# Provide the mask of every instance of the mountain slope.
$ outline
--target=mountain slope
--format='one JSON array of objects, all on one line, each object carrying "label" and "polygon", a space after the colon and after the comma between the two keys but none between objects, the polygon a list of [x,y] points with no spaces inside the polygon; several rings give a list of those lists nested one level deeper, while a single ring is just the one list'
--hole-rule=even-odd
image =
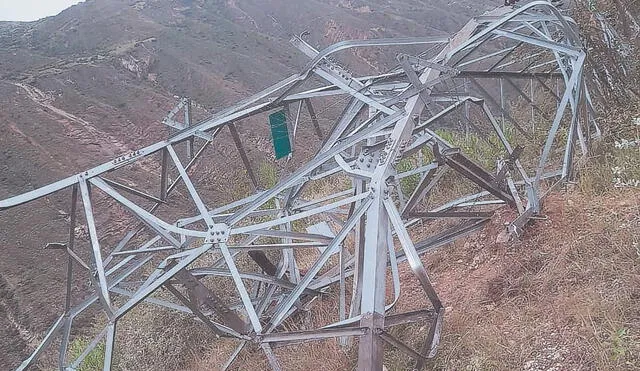
[{"label": "mountain slope", "polygon": [[[177,102],[177,96],[191,96],[199,105],[198,116],[202,117],[282,78],[303,67],[307,59],[287,43],[291,34],[310,31],[309,41],[320,49],[343,39],[412,35],[419,36],[453,32],[472,16],[497,5],[498,1],[455,1],[435,0],[428,3],[408,0],[382,1],[313,0],[292,2],[283,0],[173,1],[88,0],[52,17],[31,23],[0,22],[0,199],[28,191],[166,137],[170,132],[159,122]],[[0,369],[13,369],[31,351],[62,309],[65,255],[56,251],[42,250],[43,242],[63,241],[66,235],[68,195],[58,195],[0,214],[0,247],[5,258],[0,260],[0,327],[5,329],[0,340]],[[203,177],[215,171],[218,179],[233,179],[235,170],[223,164],[238,160],[227,148],[219,148],[220,157],[206,166]],[[264,124],[252,133],[249,155],[252,159],[263,158],[259,137],[267,132]],[[373,63],[382,69],[383,64],[360,53],[349,57],[348,64]],[[73,287],[80,292],[85,292],[88,280],[77,280]],[[144,184],[149,170],[141,168],[136,181]],[[103,217],[117,220],[118,216],[106,213]],[[79,323],[91,323],[87,317]],[[106,206],[96,201],[96,207]]]}]

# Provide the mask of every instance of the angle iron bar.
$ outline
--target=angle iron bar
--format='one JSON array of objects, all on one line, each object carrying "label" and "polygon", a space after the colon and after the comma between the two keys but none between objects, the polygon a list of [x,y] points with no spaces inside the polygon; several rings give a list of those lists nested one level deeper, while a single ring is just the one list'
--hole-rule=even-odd
[{"label": "angle iron bar", "polygon": [[428,359],[428,356],[422,354],[409,347],[409,346],[397,339],[382,329],[378,335],[382,340],[393,346],[415,359]]},{"label": "angle iron bar", "polygon": [[393,242],[393,235],[391,232],[391,227],[389,225],[387,235],[388,259],[388,265],[391,269],[391,273],[393,288],[393,301],[389,304],[385,305],[385,311],[387,311],[394,307],[398,302],[401,292],[401,285],[399,273],[398,264],[396,256],[395,246]]},{"label": "angle iron bar", "polygon": [[331,329],[322,329],[310,331],[285,332],[281,333],[272,333],[258,336],[258,341],[262,342],[271,343],[306,341],[312,341],[345,336],[360,336],[365,334],[369,330],[366,328],[333,328]]},{"label": "angle iron bar", "polygon": [[328,150],[335,145],[336,141],[343,136],[345,131],[357,117],[357,116],[364,107],[365,103],[359,100],[352,98],[341,114],[340,119],[334,125],[331,130],[331,132],[324,141],[321,147],[317,152],[317,155]]},{"label": "angle iron bar", "polygon": [[[437,350],[437,345],[438,347],[445,312],[445,308],[441,308],[437,313],[437,316],[430,326],[429,331],[427,335],[427,339],[425,340],[421,354],[427,353],[427,358],[431,358],[435,357]],[[423,369],[426,359],[420,358],[416,360],[414,368],[418,370]]]},{"label": "angle iron bar", "polygon": [[[133,255],[131,255],[122,260],[115,265],[107,271],[106,272],[106,276],[109,276],[135,258],[137,257]],[[148,248],[161,239],[161,236],[158,235],[148,241],[139,248],[138,249],[139,251]]]},{"label": "angle iron bar", "polygon": [[269,343],[261,343],[259,346],[263,351],[264,352],[269,364],[271,367],[273,371],[282,371],[282,369],[277,358],[273,352],[273,351]]},{"label": "angle iron bar", "polygon": [[203,254],[210,250],[213,245],[211,244],[205,244],[200,247],[189,251],[191,253],[182,259],[173,267],[167,271],[155,280],[148,286],[138,293],[118,309],[114,314],[114,318],[120,318],[152,293],[175,275],[176,273],[190,264]]},{"label": "angle iron bar", "polygon": [[[558,72],[528,72],[506,71],[462,71],[457,75],[452,78],[465,78],[469,77],[480,78],[505,78],[520,79],[541,78],[549,78],[560,77],[563,75]],[[551,61],[554,63],[556,61]]]},{"label": "angle iron bar", "polygon": [[575,62],[574,69],[572,73],[571,78],[567,85],[566,89],[549,132],[542,154],[540,158],[535,178],[534,187],[538,187],[544,170],[544,166],[548,157],[554,140],[560,125],[560,123],[567,105],[571,96],[573,95],[573,91],[578,87],[577,81],[582,75],[582,68],[585,59],[585,55],[583,52]]},{"label": "angle iron bar", "polygon": [[[165,300],[149,297],[144,299],[144,303],[147,303],[159,306],[178,311],[183,313],[190,314],[194,313],[186,306],[179,305]],[[120,287],[113,287],[109,289],[113,293],[123,296],[130,297],[128,298],[132,297],[136,294],[134,292],[124,289]]]},{"label": "angle iron bar", "polygon": [[420,259],[419,254],[410,237],[403,223],[400,215],[396,207],[391,200],[387,198],[383,202],[389,216],[389,218],[398,237],[408,261],[416,277],[420,282],[422,287],[433,306],[436,311],[439,311],[443,306],[432,284]]},{"label": "angle iron bar", "polygon": [[435,312],[431,309],[423,309],[414,311],[396,314],[389,315],[385,317],[385,329],[389,329],[394,326],[418,322],[418,321],[431,320],[435,317]]},{"label": "angle iron bar", "polygon": [[304,202],[297,201],[291,211],[301,210],[333,199],[350,195],[354,194],[354,190],[355,189],[352,188],[339,192],[326,196]]},{"label": "angle iron bar", "polygon": [[550,94],[558,101],[562,100],[561,99],[556,93],[553,89],[552,89],[546,84],[545,83],[543,79],[538,76],[534,76],[534,77],[543,88],[546,91]]},{"label": "angle iron bar", "polygon": [[177,247],[181,247],[182,244],[173,237],[170,233],[171,232],[187,236],[191,236],[205,238],[209,235],[207,232],[191,230],[180,228],[170,224],[157,217],[126,198],[116,191],[99,177],[90,179],[90,182],[130,211],[145,224],[151,228],[169,243]]},{"label": "angle iron bar", "polygon": [[[65,313],[68,313],[71,301],[72,286],[73,258],[73,250],[75,242],[75,232],[77,213],[78,186],[74,185],[72,188],[70,217],[68,237],[68,240],[66,248],[69,253],[69,257],[67,261],[66,291],[65,298]],[[83,264],[85,268],[89,269],[87,265]],[[64,359],[63,357],[61,364],[64,364]],[[75,258],[79,259],[76,254]]]},{"label": "angle iron bar", "polygon": [[494,130],[498,136],[505,149],[508,153],[510,157],[514,157],[513,161],[520,174],[525,181],[528,181],[529,177],[526,171],[519,160],[518,156],[515,156],[515,149],[511,145],[504,132],[502,128],[498,123],[488,106],[484,101],[481,106],[483,111],[490,122]]},{"label": "angle iron bar", "polygon": [[501,112],[514,126],[524,137],[530,140],[532,139],[530,134],[505,110],[501,106],[492,96],[478,81],[473,78],[468,78],[480,91],[485,99],[486,99],[501,111]]},{"label": "angle iron bar", "polygon": [[[246,279],[263,282],[279,286],[284,288],[291,289],[296,288],[295,284],[288,281],[277,278],[271,275],[262,274],[246,272],[240,272],[239,274],[241,278]],[[215,268],[194,268],[189,270],[190,273],[198,277],[207,276],[212,275],[210,276],[230,277],[232,276],[231,272],[227,270]],[[319,291],[308,288],[304,290],[304,294],[315,295],[320,295]]]},{"label": "angle iron bar", "polygon": [[67,362],[67,350],[69,346],[69,341],[71,334],[71,328],[73,323],[73,319],[68,312],[64,316],[64,322],[63,327],[60,331],[62,332],[61,335],[58,360],[60,369],[65,369]]},{"label": "angle iron bar", "polygon": [[230,245],[227,247],[231,250],[237,250],[239,249],[244,251],[259,250],[277,250],[295,248],[307,248],[316,247],[314,248],[326,247],[326,242],[304,242],[296,243],[290,242],[292,243],[285,243],[263,244],[239,245]]},{"label": "angle iron bar", "polygon": [[170,246],[163,246],[145,249],[133,250],[126,250],[114,253],[113,256],[118,256],[135,254],[148,253],[154,253],[164,251],[169,251],[178,249],[180,248],[172,245]]},{"label": "angle iron bar", "polygon": [[395,178],[398,179],[402,179],[406,177],[418,174],[424,173],[428,171],[437,167],[438,165],[435,163],[430,163],[430,164],[423,166],[419,167],[415,169],[395,174]]},{"label": "angle iron bar", "polygon": [[[537,53],[531,54],[518,58],[516,58],[508,62],[503,63],[502,64],[503,60],[497,62],[487,71],[492,72],[510,72],[525,73],[532,68],[536,62],[537,62],[535,58],[545,55],[549,50],[545,50]],[[505,71],[504,69],[507,67],[516,65],[521,66],[523,62],[527,62],[528,60],[528,64],[516,71]],[[500,71],[494,71],[496,70],[502,70]]]},{"label": "angle iron bar", "polygon": [[492,72],[496,69],[500,69],[511,64],[508,63],[502,64],[508,57],[512,55],[515,50],[523,45],[524,43],[525,42],[521,41],[515,45],[512,50],[511,50],[504,55],[491,65],[486,71],[488,72]]},{"label": "angle iron bar", "polygon": [[364,94],[357,89],[351,87],[349,82],[355,80],[350,80],[344,81],[332,71],[321,69],[314,69],[315,73],[329,82],[334,84],[340,88],[348,92],[352,96],[363,102],[368,105],[377,109],[387,114],[391,114],[395,112],[394,110],[382,104],[368,96]]},{"label": "angle iron bar", "polygon": [[449,154],[443,153],[443,157],[448,166],[476,184],[491,193],[495,196],[510,204],[515,202],[511,194],[506,190],[496,184],[495,177],[491,174],[485,171],[482,167],[478,166],[461,153],[459,152]]},{"label": "angle iron bar", "polygon": [[87,263],[72,250],[68,248],[67,247],[66,251],[69,256],[69,258],[76,261],[79,265],[91,272],[93,271]]},{"label": "angle iron bar", "polygon": [[79,178],[78,180],[85,213],[85,216],[90,236],[94,267],[93,267],[97,273],[99,285],[98,292],[100,296],[100,302],[104,309],[106,314],[111,318],[113,311],[112,305],[109,296],[108,290],[100,246],[99,239],[96,228],[91,199],[87,182],[84,178]]},{"label": "angle iron bar", "polygon": [[[257,199],[260,195],[267,191],[261,191],[236,201],[230,203],[226,205],[215,208],[209,211],[209,213],[212,217],[241,206],[243,206]],[[202,215],[195,215],[195,216],[187,218],[180,219],[176,221],[176,225],[181,226],[186,226],[194,223],[204,219],[203,218]]]},{"label": "angle iron bar", "polygon": [[571,56],[576,57],[583,51],[579,48],[573,47],[568,45],[550,41],[528,36],[521,34],[509,31],[503,30],[495,30],[494,33],[498,35],[530,44],[544,48],[556,51]]},{"label": "angle iron bar", "polygon": [[[525,22],[560,22],[555,16],[535,14],[529,14],[525,13],[513,18],[508,20],[507,22],[516,22],[520,23]],[[491,23],[495,22],[500,21],[501,17],[492,16],[484,15],[480,15],[473,18],[480,23]],[[564,20],[568,22],[574,22],[571,18],[564,16]]]},{"label": "angle iron bar", "polygon": [[[153,258],[150,256],[143,259],[141,259],[134,265],[129,267],[123,272],[111,281],[108,282],[109,290],[115,286],[121,282],[135,272],[141,267]],[[97,301],[99,297],[98,294],[93,294],[87,298],[77,305],[73,307],[70,311],[70,317],[73,318],[85,310],[95,302]]]},{"label": "angle iron bar", "polygon": [[[436,235],[418,242],[415,245],[416,250],[420,256],[421,255],[438,247],[442,246],[476,231],[476,230],[481,228],[491,220],[489,219],[473,219],[465,223],[448,229]],[[406,254],[398,257],[399,262],[407,260]]]},{"label": "angle iron bar", "polygon": [[235,129],[235,124],[231,123],[228,126],[230,132],[233,140],[238,151],[240,155],[241,159],[244,164],[245,168],[255,190],[258,189],[258,184],[257,179],[255,175],[251,166],[251,163],[242,145],[240,137],[236,128]]},{"label": "angle iron bar", "polygon": [[[345,223],[341,230],[308,271],[296,287],[279,306],[272,318],[266,333],[272,332],[281,322],[287,312],[298,298],[311,282],[315,276],[329,259],[336,249],[343,241],[359,219],[365,212],[373,200],[369,196],[354,212],[351,216]],[[370,196],[369,192],[364,194]]]},{"label": "angle iron bar", "polygon": [[71,364],[69,368],[73,370],[77,369],[84,360],[95,348],[102,339],[106,336],[109,327],[105,327],[102,331],[96,335],[83,351]]},{"label": "angle iron bar", "polygon": [[45,349],[46,349],[60,329],[64,322],[65,315],[63,314],[56,320],[35,350],[31,354],[28,358],[23,361],[16,371],[22,371],[26,369],[39,359],[39,357]]},{"label": "angle iron bar", "polygon": [[108,324],[106,328],[107,328],[107,332],[105,338],[105,345],[103,367],[103,371],[111,371],[111,366],[113,362],[113,356],[115,344],[115,337],[117,321],[113,321]]},{"label": "angle iron bar", "polygon": [[458,212],[453,212],[443,211],[441,212],[408,212],[406,215],[407,217],[418,218],[436,219],[441,218],[453,218],[476,219],[482,219],[491,218],[494,213],[492,212],[484,212],[478,211],[464,212],[462,211]]},{"label": "angle iron bar", "polygon": [[505,204],[505,201],[498,199],[494,199],[490,200],[478,201],[469,202],[459,203],[456,207],[460,208],[472,206],[494,205],[500,205]]},{"label": "angle iron bar", "polygon": [[310,210],[297,213],[270,221],[260,223],[231,229],[230,233],[231,235],[238,234],[245,234],[250,232],[269,228],[318,214],[343,206],[348,205],[352,203],[363,199],[369,196],[369,193],[363,193],[328,204],[317,207]]},{"label": "angle iron bar", "polygon": [[240,210],[232,217],[231,216],[225,223],[232,226],[247,215],[250,212],[261,206],[268,200],[277,194],[295,184],[304,176],[311,172],[336,154],[339,153],[355,144],[368,134],[384,128],[405,116],[405,111],[398,111],[393,114],[383,118],[375,122],[369,127],[354,135],[337,142],[333,147],[325,152],[319,154],[312,160],[275,186],[271,189],[263,193],[255,200]]},{"label": "angle iron bar", "polygon": [[238,346],[230,356],[223,366],[221,367],[221,371],[227,371],[231,366],[239,354],[244,348],[247,343],[247,341],[241,341],[239,345]]},{"label": "angle iron bar", "polygon": [[[165,283],[164,287],[175,296],[179,300],[184,303],[193,315],[194,315],[210,328],[214,334],[218,337],[224,337],[228,334],[219,328],[218,324],[212,321],[205,315],[201,311],[198,306],[193,303],[181,293],[170,283]],[[234,330],[228,329],[230,330],[237,334]]]},{"label": "angle iron bar", "polygon": [[[333,238],[328,236],[317,234],[285,231],[265,229],[266,230],[258,230],[249,232],[248,234],[257,236],[276,237],[288,237],[296,240],[313,241],[323,243],[330,242]],[[246,246],[247,244],[243,242]]]},{"label": "angle iron bar", "polygon": [[439,166],[429,169],[423,176],[414,190],[412,194],[402,210],[403,215],[409,212],[414,208],[415,204],[419,201],[424,200],[428,193],[435,187],[437,183],[444,175],[448,169],[448,166]]},{"label": "angle iron bar", "polygon": [[[230,309],[223,299],[205,285],[188,270],[184,269],[176,273],[175,281],[181,284],[186,288],[192,301],[203,304],[214,312],[218,318],[222,319],[224,324],[238,333],[246,334],[249,324],[234,311]],[[230,271],[230,276],[234,275]]]},{"label": "angle iron bar", "polygon": [[[487,54],[469,61],[462,63],[456,63],[456,68],[460,69],[461,68],[465,66],[491,58],[502,54],[505,53],[512,51],[517,48],[517,44],[516,46],[508,47],[497,51],[492,53]],[[463,73],[467,71],[461,70],[460,73]]]},{"label": "angle iron bar", "polygon": [[517,86],[518,85],[514,83],[508,78],[503,79],[518,92],[520,96],[521,96],[537,111],[546,119],[549,120],[549,117],[548,117],[546,112],[542,110],[539,106],[535,104],[533,100]]},{"label": "angle iron bar", "polygon": [[115,188],[117,188],[135,195],[157,203],[164,203],[165,201],[159,198],[153,196],[141,191],[135,189],[131,187],[115,181],[106,178],[101,176],[100,178],[108,184]]},{"label": "angle iron bar", "polygon": [[113,259],[113,254],[117,252],[122,250],[126,245],[138,232],[138,231],[131,230],[126,233],[126,234],[104,260],[104,262],[105,269]]},{"label": "angle iron bar", "polygon": [[295,119],[294,121],[293,134],[292,136],[295,144],[295,140],[297,132],[298,125],[300,121],[301,112],[303,103],[301,100],[298,105],[298,106]]},{"label": "angle iron bar", "polygon": [[[72,289],[73,269],[73,259],[82,261],[74,252],[73,250],[75,246],[75,232],[77,215],[78,185],[72,186],[70,217],[68,233],[68,240],[66,248],[69,255],[67,262],[66,289],[65,296],[64,325],[59,353],[59,364],[61,367],[66,364],[66,356],[72,321],[70,314]],[[88,266],[83,262],[81,264],[88,270],[90,270]]]}]

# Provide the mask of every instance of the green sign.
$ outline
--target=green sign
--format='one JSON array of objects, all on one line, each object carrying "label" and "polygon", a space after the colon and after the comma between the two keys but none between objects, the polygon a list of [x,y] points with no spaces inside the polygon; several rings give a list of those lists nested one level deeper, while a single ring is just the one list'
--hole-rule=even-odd
[{"label": "green sign", "polygon": [[288,156],[292,152],[286,117],[284,110],[276,112],[269,115],[269,121],[276,160]]}]

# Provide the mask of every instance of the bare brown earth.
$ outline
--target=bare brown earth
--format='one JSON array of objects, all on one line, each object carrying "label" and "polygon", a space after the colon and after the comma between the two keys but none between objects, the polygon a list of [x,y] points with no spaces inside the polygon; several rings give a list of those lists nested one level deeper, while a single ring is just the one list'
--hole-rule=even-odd
[{"label": "bare brown earth", "polygon": [[640,259],[637,233],[640,229],[640,192],[635,190],[594,197],[578,192],[554,195],[545,204],[544,217],[529,228],[522,240],[506,244],[494,243],[496,233],[501,227],[501,219],[495,219],[494,224],[478,235],[427,258],[434,273],[437,288],[445,301],[451,304],[441,353],[433,367],[437,369],[462,369],[470,364],[473,369],[578,370],[636,369],[640,358],[639,326],[640,308],[638,304],[640,276]]}]

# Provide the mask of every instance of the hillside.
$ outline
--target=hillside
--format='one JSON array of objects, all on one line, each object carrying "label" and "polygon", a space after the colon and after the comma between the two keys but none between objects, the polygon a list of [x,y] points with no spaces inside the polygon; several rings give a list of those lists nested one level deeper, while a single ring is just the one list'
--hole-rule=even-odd
[{"label": "hillside", "polygon": [[[310,41],[320,48],[345,39],[409,35],[418,36],[454,32],[473,15],[495,5],[495,1],[433,1],[428,4],[417,1],[337,1],[329,0],[292,2],[281,0],[200,1],[196,0],[160,1],[90,0],[67,9],[57,16],[30,23],[0,22],[0,199],[33,189],[166,137],[170,132],[160,121],[182,96],[191,96],[199,104],[198,117],[203,117],[302,68],[307,59],[288,43],[290,35],[310,31]],[[62,240],[64,232],[54,221],[65,222],[65,199],[55,197],[36,204],[40,209],[35,218],[28,207],[1,214],[0,245],[6,258],[0,261],[0,369],[11,369],[27,356],[61,308],[63,287],[50,285],[64,278],[64,256],[42,250],[41,241]],[[254,138],[248,152],[251,159],[262,159],[267,128],[265,124],[247,136]],[[209,166],[232,183],[237,176],[232,168],[222,166],[227,161],[239,160],[222,147],[220,160]],[[367,62],[366,55],[353,55],[352,66]],[[146,174],[140,173],[137,180],[144,184]],[[77,282],[80,291],[88,282]]]},{"label": "hillside", "polygon": [[[179,1],[89,0],[55,16],[32,23],[0,22],[0,199],[25,192],[166,137],[171,133],[160,121],[182,96],[191,96],[196,103],[196,118],[201,119],[302,68],[308,59],[288,44],[289,35],[309,31],[308,41],[320,48],[344,39],[449,34],[483,10],[500,5],[503,1],[397,1],[323,0],[301,1],[271,0]],[[504,223],[514,217],[504,207],[483,230],[422,257],[447,308],[440,354],[427,365],[431,370],[634,370],[640,362],[640,239],[640,150],[629,142],[640,144],[640,112],[631,88],[628,97],[608,90],[612,98],[597,98],[604,135],[586,162],[579,165],[580,178],[549,196],[542,212],[519,240],[504,240]],[[42,241],[65,241],[68,199],[66,194],[53,196],[0,214],[0,246],[4,257],[0,261],[0,369],[14,369],[35,347],[63,307],[66,256],[63,251],[42,250]],[[234,344],[216,340],[209,330],[186,315],[175,315],[143,303],[118,324],[118,346],[127,351],[116,360],[117,369],[217,369],[234,349]],[[348,370],[353,367],[357,349],[338,347],[334,340],[275,350],[286,369]],[[214,180],[205,191],[215,200],[229,198],[244,190],[236,170],[227,163],[239,160],[228,133],[222,134],[227,144],[215,149],[217,157],[196,168],[201,181]],[[267,123],[257,122],[242,135],[247,138],[248,156],[258,166],[271,156]],[[411,311],[425,304],[409,294],[419,288],[404,265],[399,274],[407,286],[398,308]],[[362,63],[384,71],[387,62],[370,53],[347,55],[347,65],[356,70]],[[263,358],[243,351],[233,368],[242,370],[268,369]],[[108,241],[121,232],[123,215],[114,209],[99,216],[109,220],[112,230],[103,231]],[[406,355],[390,351],[385,360],[387,370],[405,370],[409,365]],[[331,292],[319,300],[318,310],[310,311],[304,321],[318,321],[324,307],[334,309],[336,298]],[[81,317],[73,336],[83,339],[103,317]],[[157,170],[141,164],[132,180],[143,186]],[[587,32],[598,23],[587,13],[581,21],[590,41],[601,37]],[[89,289],[89,279],[75,281],[77,292]],[[45,357],[38,367],[48,370],[55,360]],[[607,66],[595,66],[606,76]],[[630,87],[638,81],[627,75]],[[330,121],[320,122],[326,131]]]}]

